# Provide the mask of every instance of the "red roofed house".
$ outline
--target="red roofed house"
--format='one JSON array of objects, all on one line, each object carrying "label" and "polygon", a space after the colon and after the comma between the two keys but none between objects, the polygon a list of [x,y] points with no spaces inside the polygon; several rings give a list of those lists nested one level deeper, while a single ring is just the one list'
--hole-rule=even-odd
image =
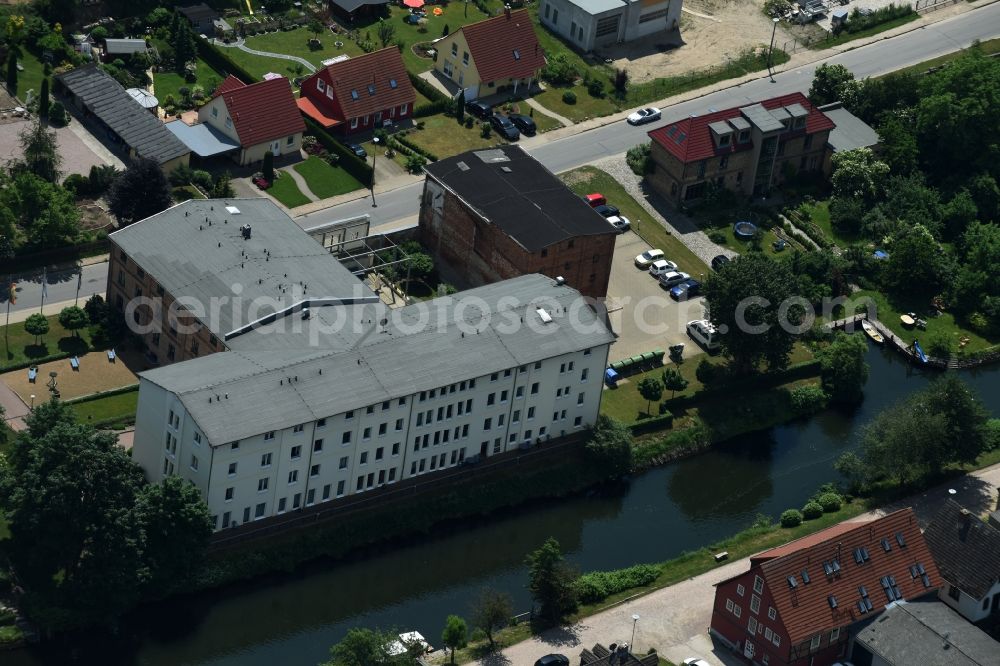
[{"label": "red roofed house", "polygon": [[288,80],[284,77],[267,80],[247,85],[231,74],[218,86],[211,100],[199,109],[199,122],[206,124],[239,143],[241,148],[233,157],[241,166],[261,161],[268,149],[276,156],[299,152],[305,125],[299,112]]},{"label": "red roofed house", "polygon": [[411,117],[415,101],[415,93],[398,49],[394,46],[330,64],[305,80],[297,103],[301,112],[327,129],[334,129],[344,134],[368,131],[381,127],[387,121],[394,122]]},{"label": "red roofed house", "polygon": [[766,194],[772,187],[795,173],[822,170],[829,136],[835,125],[825,114],[817,109],[799,92],[740,108],[735,108],[687,118],[649,132],[652,143],[651,156],[654,168],[647,178],[660,195],[674,202],[695,201],[704,195],[710,183],[751,196]]},{"label": "red roofed house", "polygon": [[717,584],[710,633],[750,662],[772,666],[829,666],[845,656],[851,638],[892,602],[934,596],[942,580],[912,510],[907,508],[867,523],[844,523],[751,557],[748,571]]},{"label": "red roofed house", "polygon": [[464,89],[466,101],[503,92],[515,93],[520,89],[526,94],[546,63],[527,10],[512,11],[508,8],[503,15],[464,26],[436,42],[438,53],[435,69]]}]

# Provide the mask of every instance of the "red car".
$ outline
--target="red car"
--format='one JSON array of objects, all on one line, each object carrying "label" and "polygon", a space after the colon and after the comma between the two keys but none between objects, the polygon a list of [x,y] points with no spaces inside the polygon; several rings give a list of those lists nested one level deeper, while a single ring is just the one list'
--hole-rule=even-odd
[{"label": "red car", "polygon": [[270,187],[270,183],[262,177],[253,177],[252,181],[259,189],[264,190],[268,189]]},{"label": "red car", "polygon": [[583,198],[591,207],[595,207],[603,205],[607,203],[605,196],[599,193],[593,193],[582,196]]}]

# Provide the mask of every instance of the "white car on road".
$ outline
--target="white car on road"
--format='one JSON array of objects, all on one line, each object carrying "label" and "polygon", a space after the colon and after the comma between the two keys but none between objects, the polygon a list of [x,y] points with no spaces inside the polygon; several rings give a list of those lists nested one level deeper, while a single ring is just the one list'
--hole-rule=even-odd
[{"label": "white car on road", "polygon": [[636,256],[634,262],[637,268],[647,269],[650,265],[658,260],[664,259],[664,252],[660,249],[650,249]]},{"label": "white car on road", "polygon": [[661,112],[660,108],[650,107],[648,108],[640,109],[628,116],[627,122],[632,125],[639,125],[660,120],[661,118]]}]

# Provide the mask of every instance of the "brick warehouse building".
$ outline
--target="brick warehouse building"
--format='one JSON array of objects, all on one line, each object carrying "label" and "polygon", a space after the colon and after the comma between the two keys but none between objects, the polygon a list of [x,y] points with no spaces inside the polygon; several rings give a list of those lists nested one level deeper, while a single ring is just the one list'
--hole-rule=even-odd
[{"label": "brick warehouse building", "polygon": [[717,584],[710,633],[751,663],[770,665],[829,666],[846,656],[851,639],[893,602],[933,597],[941,583],[940,574],[921,533],[912,509],[907,508],[868,523],[843,523],[751,557],[748,571]]},{"label": "brick warehouse building", "polygon": [[750,196],[760,196],[795,173],[824,169],[827,144],[835,123],[799,92],[753,104],[686,118],[649,132],[653,170],[646,178],[660,195],[675,203],[699,200],[711,184]]},{"label": "brick warehouse building", "polygon": [[493,149],[468,152],[428,165],[419,219],[422,241],[434,254],[436,259],[450,267],[469,286],[478,286],[532,273],[564,278],[568,284],[587,296],[598,298],[606,296],[617,233],[613,227],[547,169],[517,146],[511,145]]}]

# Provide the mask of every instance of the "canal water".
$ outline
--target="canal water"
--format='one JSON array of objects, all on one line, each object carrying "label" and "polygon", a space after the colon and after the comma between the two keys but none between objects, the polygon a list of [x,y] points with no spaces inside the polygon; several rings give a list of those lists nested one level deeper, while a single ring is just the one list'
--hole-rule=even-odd
[{"label": "canal water", "polygon": [[[444,530],[415,543],[367,552],[348,563],[314,563],[291,575],[271,578],[138,611],[117,639],[96,639],[72,655],[26,650],[0,655],[0,662],[16,666],[66,662],[160,666],[236,666],[311,665],[320,662],[350,627],[361,626],[418,630],[435,644],[447,614],[467,615],[472,598],[484,585],[510,593],[518,610],[529,608],[524,557],[550,536],[557,538],[573,564],[583,570],[604,570],[663,560],[720,539],[749,526],[758,512],[775,517],[786,508],[799,507],[818,486],[837,477],[831,465],[844,452],[855,446],[858,428],[882,408],[927,383],[933,375],[914,370],[895,354],[872,346],[866,356],[872,370],[862,406],[848,412],[830,410],[815,417],[733,440],[697,456],[649,471],[616,490],[540,504]],[[1000,415],[1000,367],[962,373],[994,414]]]}]

